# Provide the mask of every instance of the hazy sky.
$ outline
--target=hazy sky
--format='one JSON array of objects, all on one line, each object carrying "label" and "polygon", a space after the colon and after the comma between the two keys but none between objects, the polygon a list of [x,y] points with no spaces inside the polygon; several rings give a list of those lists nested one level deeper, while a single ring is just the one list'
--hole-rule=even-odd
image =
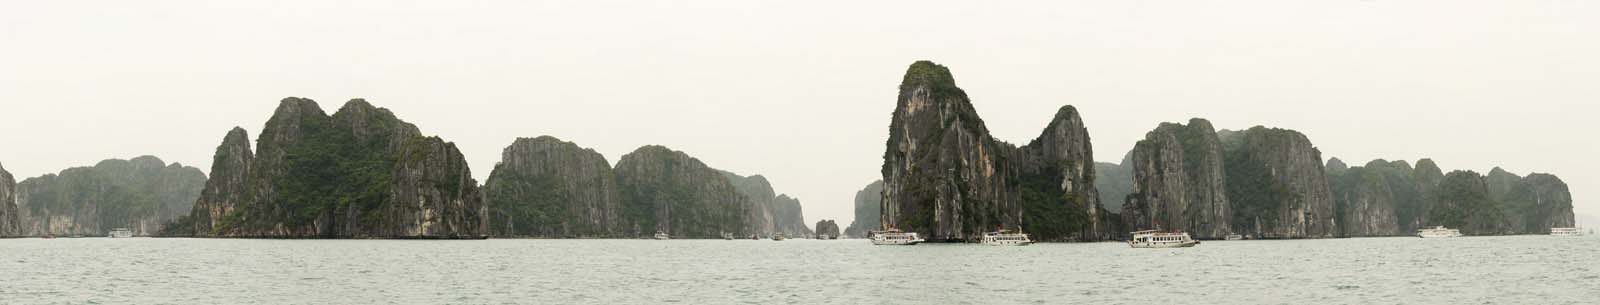
[{"label": "hazy sky", "polygon": [[0,162],[20,179],[107,159],[149,154],[208,170],[213,151],[229,128],[242,125],[254,138],[283,96],[315,98],[330,113],[350,98],[362,97],[461,147],[481,183],[513,138],[551,135],[595,149],[612,161],[642,145],[659,144],[687,152],[716,168],[768,177],[779,191],[802,199],[807,222],[827,218],[849,223],[853,193],[878,177],[899,78],[913,60],[928,59],[949,66],[997,138],[1021,144],[1037,136],[1060,105],[1077,105],[1090,131],[1098,160],[1115,162],[1157,123],[1205,116],[1227,130],[1265,124],[1304,131],[1325,154],[1355,165],[1374,158],[1403,159],[1434,158],[1445,170],[1506,168],[1514,173],[1551,172],[1568,182],[1580,213],[1600,215],[1590,191],[1600,184],[1600,149],[1593,131],[1600,97],[1600,4],[1593,1],[1012,1],[994,2],[888,1],[418,1],[191,1],[10,1],[0,5]]}]

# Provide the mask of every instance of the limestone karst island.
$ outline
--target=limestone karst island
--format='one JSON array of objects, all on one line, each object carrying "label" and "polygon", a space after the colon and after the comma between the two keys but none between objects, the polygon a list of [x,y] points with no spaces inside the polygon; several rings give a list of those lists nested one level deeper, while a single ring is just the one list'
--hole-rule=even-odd
[{"label": "limestone karst island", "polygon": [[855,194],[854,219],[843,230],[832,220],[806,223],[800,200],[781,193],[765,177],[718,170],[683,152],[647,144],[611,163],[598,152],[552,136],[533,136],[512,140],[481,185],[453,143],[427,134],[388,110],[361,99],[350,100],[329,116],[315,100],[285,97],[254,140],[241,127],[223,132],[209,172],[148,156],[107,161],[18,181],[0,167],[0,237],[105,236],[120,228],[136,236],[242,238],[640,238],[705,239],[874,237],[876,231],[923,241],[980,242],[998,230],[1013,229],[1029,241],[1126,241],[1132,231],[1159,230],[1181,232],[1195,240],[1409,236],[1430,228],[1448,228],[1464,235],[1550,234],[1553,228],[1575,227],[1571,193],[1561,178],[1544,172],[1519,176],[1497,167],[1485,175],[1471,171],[1445,171],[1432,160],[1373,160],[1355,167],[1322,154],[1307,135],[1291,130],[1260,126],[1220,131],[1204,118],[1157,125],[1129,149],[1120,162],[1096,162],[1083,112],[1062,104],[1036,138],[1021,146],[995,139],[948,67],[920,60],[906,70],[888,124],[889,137],[882,157],[881,178]]}]

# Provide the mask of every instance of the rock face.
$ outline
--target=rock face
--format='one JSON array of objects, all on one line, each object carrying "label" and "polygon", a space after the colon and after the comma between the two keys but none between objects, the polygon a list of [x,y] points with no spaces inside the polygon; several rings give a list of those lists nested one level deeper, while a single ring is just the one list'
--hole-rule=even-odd
[{"label": "rock face", "polygon": [[[1572,209],[1572,199],[1567,186],[1561,179],[1553,175],[1537,173],[1522,177],[1495,166],[1484,179],[1487,193],[1489,198],[1501,212],[1503,225],[1499,232],[1481,232],[1485,234],[1548,234],[1551,227],[1573,227],[1575,221]],[[1469,223],[1468,226],[1484,227],[1480,224]]]},{"label": "rock face", "polygon": [[1227,196],[1232,206],[1234,231],[1266,238],[1312,238],[1333,237],[1337,232],[1334,213],[1334,204],[1320,152],[1305,135],[1294,130],[1258,127],[1236,132],[1218,132],[1225,151],[1224,169],[1227,177]]},{"label": "rock face", "polygon": [[[250,175],[250,161],[254,159],[250,146],[250,141],[247,133],[244,129],[235,127],[226,134],[222,143],[216,148],[211,169],[211,176],[206,182],[200,197],[196,201],[188,219],[182,222],[172,224],[164,231],[164,235],[212,235],[216,230],[233,227],[222,222],[225,216],[236,215],[230,222],[238,223],[238,214],[233,214],[247,199],[247,179]],[[191,228],[187,231],[181,230],[184,227]]]},{"label": "rock face", "polygon": [[1416,217],[1412,214],[1421,207],[1423,198],[1419,192],[1418,184],[1413,177],[1414,170],[1404,161],[1374,160],[1361,167],[1346,167],[1335,158],[1329,161],[1328,176],[1331,190],[1335,197],[1336,222],[1341,231],[1336,234],[1343,237],[1388,236],[1409,235],[1416,230],[1401,220]]},{"label": "rock face", "polygon": [[849,237],[854,238],[867,238],[868,232],[880,229],[881,204],[883,188],[883,181],[879,180],[871,183],[861,190],[856,193],[854,200],[854,219],[850,225],[845,230],[844,234]]},{"label": "rock face", "polygon": [[684,153],[659,146],[645,146],[623,156],[618,162],[614,170],[624,203],[624,218],[632,220],[627,235],[646,236],[657,231],[665,232],[675,238],[719,238],[724,232],[741,236],[750,235],[749,210],[753,207],[746,197],[738,192],[723,173]]},{"label": "rock face", "polygon": [[751,206],[747,212],[748,226],[747,231],[757,235],[765,236],[778,232],[776,216],[774,212],[776,193],[767,179],[760,175],[754,175],[747,177],[724,171],[724,175],[740,194],[746,197]]},{"label": "rock face", "polygon": [[19,217],[19,210],[16,204],[16,187],[14,177],[0,165],[0,237],[18,236],[22,234],[21,229],[21,221]]},{"label": "rock face", "polygon": [[1510,193],[1511,189],[1522,180],[1522,177],[1511,173],[1499,167],[1493,167],[1490,171],[1484,178],[1486,183],[1488,193],[1490,197],[1498,200]]},{"label": "rock face", "polygon": [[1119,164],[1096,162],[1096,171],[1095,186],[1102,204],[1109,211],[1115,213],[1121,213],[1128,194],[1132,193],[1133,181],[1131,163],[1131,153]]},{"label": "rock face", "polygon": [[783,233],[789,236],[806,236],[813,235],[811,230],[805,222],[799,200],[783,194],[777,194],[767,179],[761,175],[743,176],[734,173],[723,171],[724,176],[733,184],[738,191],[748,199],[751,205],[749,212],[749,232],[762,236],[766,236],[778,233]]},{"label": "rock face", "polygon": [[600,153],[550,136],[542,136],[537,138],[519,138],[503,151],[501,161],[495,167],[484,187],[490,209],[489,230],[493,236],[556,237],[598,237],[602,238],[633,237],[624,233],[631,229],[622,225],[622,205],[617,182],[609,163]]},{"label": "rock face", "polygon": [[16,194],[18,209],[17,218],[20,222],[15,235],[42,236],[104,236],[113,228],[129,228],[137,235],[146,236],[156,234],[163,224],[184,215],[191,207],[204,184],[206,177],[199,169],[175,163],[169,165],[154,156],[142,156],[128,160],[113,159],[102,161],[92,167],[74,167],[60,172],[27,179],[17,185]]},{"label": "rock face", "polygon": [[804,221],[802,206],[799,199],[790,197],[784,194],[780,194],[779,196],[773,199],[773,212],[775,221],[774,226],[777,231],[793,236],[808,236],[815,235],[810,226]]},{"label": "rock face", "polygon": [[1333,166],[1327,167],[1330,185],[1335,195],[1336,220],[1342,237],[1383,236],[1404,236],[1413,234],[1419,227],[1444,226],[1461,229],[1465,234],[1476,235],[1521,234],[1547,234],[1551,227],[1572,226],[1571,196],[1565,184],[1556,176],[1545,174],[1531,174],[1527,177],[1520,177],[1496,166],[1487,177],[1468,171],[1455,171],[1446,177],[1432,160],[1422,158],[1414,169],[1404,161],[1387,161],[1378,159],[1359,167],[1349,167],[1341,170]]},{"label": "rock face", "polygon": [[1559,178],[1551,174],[1533,173],[1523,178],[1508,191],[1500,200],[1505,203],[1511,228],[1514,232],[1524,234],[1548,234],[1552,227],[1575,227],[1575,222],[1571,195],[1566,184]]},{"label": "rock face", "polygon": [[217,152],[214,178],[207,182],[206,195],[180,227],[195,227],[197,236],[238,237],[397,238],[452,238],[484,236],[485,231],[483,196],[456,146],[436,137],[424,137],[416,126],[401,120],[388,110],[376,107],[360,99],[351,100],[330,117],[314,101],[298,98],[285,98],[262,130],[253,156],[246,147],[242,131],[230,132]]},{"label": "rock face", "polygon": [[1438,189],[1438,203],[1428,211],[1429,224],[1445,226],[1460,229],[1463,234],[1472,235],[1492,235],[1508,232],[1510,226],[1506,223],[1504,213],[1490,197],[1488,185],[1484,176],[1472,171],[1453,171],[1445,176]]},{"label": "rock face", "polygon": [[956,86],[948,68],[930,62],[920,61],[910,66],[900,87],[898,102],[891,121],[882,170],[884,181],[882,221],[886,226],[917,232],[930,240],[969,241],[1000,227],[1023,228],[1041,240],[1097,240],[1110,238],[1114,221],[1098,202],[1099,198],[1093,184],[1095,167],[1089,137],[1075,108],[1063,106],[1041,135],[1022,148],[994,139],[989,133],[964,92]]},{"label": "rock face", "polygon": [[1417,162],[1412,174],[1412,178],[1417,186],[1416,190],[1421,198],[1418,204],[1411,206],[1401,206],[1399,213],[1401,231],[1409,234],[1420,228],[1427,227],[1429,223],[1428,218],[1428,211],[1438,203],[1438,188],[1444,177],[1444,173],[1438,165],[1431,159],[1422,159]]},{"label": "rock face", "polygon": [[815,235],[816,235],[818,239],[826,239],[839,238],[841,235],[840,229],[836,223],[832,220],[821,220],[816,223]]},{"label": "rock face", "polygon": [[760,175],[747,177],[711,168],[684,153],[657,146],[646,146],[622,157],[614,168],[598,152],[549,136],[519,139],[506,149],[484,188],[490,211],[489,234],[500,237],[575,238],[630,238],[649,237],[659,230],[676,238],[721,238],[723,233],[739,236],[759,235],[766,236],[781,232],[796,236],[811,236],[811,230],[801,217],[799,201],[784,195],[776,195],[768,181]]},{"label": "rock face", "polygon": [[1175,229],[1187,231],[1201,239],[1220,239],[1231,233],[1232,212],[1226,190],[1222,146],[1210,122],[1203,119],[1192,119],[1188,125],[1165,123],[1147,134],[1145,139],[1137,143],[1131,154],[1131,161],[1126,165],[1132,168],[1132,190],[1121,213],[1123,223],[1128,230],[1163,229]]}]

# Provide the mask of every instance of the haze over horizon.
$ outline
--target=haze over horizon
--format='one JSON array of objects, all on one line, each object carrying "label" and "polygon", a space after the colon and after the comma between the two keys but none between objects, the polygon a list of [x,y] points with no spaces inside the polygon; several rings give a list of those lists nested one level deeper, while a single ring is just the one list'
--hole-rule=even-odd
[{"label": "haze over horizon", "polygon": [[1434,159],[1443,169],[1487,172],[1496,165],[1519,175],[1542,171],[1560,176],[1571,188],[1578,217],[1591,225],[1600,209],[1587,192],[1600,184],[1600,165],[1587,159],[1600,153],[1587,121],[1599,95],[1600,9],[1583,2],[1464,3],[1449,1],[1294,3],[1266,1],[1208,1],[1169,3],[1061,3],[871,2],[825,7],[810,3],[724,1],[682,2],[419,2],[196,3],[172,1],[128,3],[107,1],[89,5],[42,2],[0,3],[0,102],[0,163],[20,180],[108,159],[152,155],[209,171],[213,151],[230,127],[244,127],[254,139],[282,97],[314,98],[330,114],[350,98],[363,98],[460,147],[481,184],[514,138],[551,135],[600,152],[612,163],[642,145],[662,145],[685,152],[718,169],[767,176],[777,191],[801,199],[808,223],[830,218],[848,226],[855,192],[878,177],[900,77],[914,60],[930,60],[949,67],[996,138],[1020,145],[1037,136],[1060,106],[1074,105],[1082,112],[1100,162],[1116,162],[1157,124],[1206,117],[1222,130],[1261,125],[1304,132],[1324,154],[1355,166],[1373,159]]}]

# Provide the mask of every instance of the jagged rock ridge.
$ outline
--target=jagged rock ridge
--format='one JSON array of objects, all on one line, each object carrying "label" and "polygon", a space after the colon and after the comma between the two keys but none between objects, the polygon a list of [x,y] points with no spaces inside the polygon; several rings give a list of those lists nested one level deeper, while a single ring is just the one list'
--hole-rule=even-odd
[{"label": "jagged rock ridge", "polygon": [[1043,240],[1098,240],[1111,238],[1115,222],[1101,206],[1093,184],[1095,167],[1089,137],[1075,108],[1063,106],[1040,136],[1021,148],[992,138],[964,92],[957,87],[948,69],[928,61],[919,61],[910,66],[901,84],[898,101],[891,121],[882,170],[884,185],[881,220],[887,226],[920,233],[932,240],[974,240],[984,232],[1003,227],[1024,229]]},{"label": "jagged rock ridge", "polygon": [[221,237],[415,238],[473,238],[486,235],[483,218],[487,212],[480,191],[457,147],[439,138],[423,136],[417,127],[398,119],[391,111],[354,98],[329,117],[312,99],[285,98],[264,127],[252,156],[242,129],[230,131],[218,149],[207,189],[188,218],[170,227],[195,227],[193,235]]}]

